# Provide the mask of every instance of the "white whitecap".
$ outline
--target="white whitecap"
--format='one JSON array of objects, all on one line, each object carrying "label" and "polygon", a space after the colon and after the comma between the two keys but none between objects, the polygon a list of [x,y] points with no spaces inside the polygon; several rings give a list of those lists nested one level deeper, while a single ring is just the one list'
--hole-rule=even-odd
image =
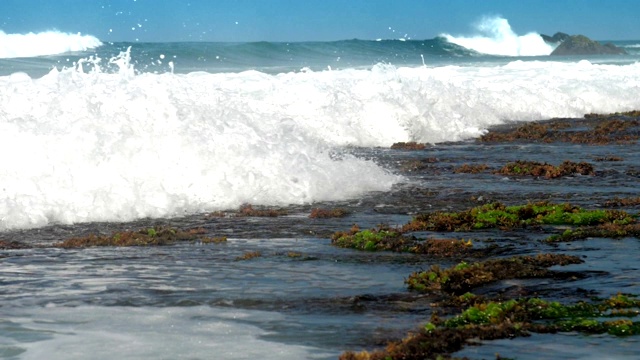
[{"label": "white whitecap", "polygon": [[499,17],[484,17],[476,26],[478,34],[471,36],[455,36],[448,34],[441,34],[450,42],[484,54],[507,56],[535,56],[548,55],[554,50],[554,46],[547,44],[539,34],[533,32],[523,35],[519,35],[514,32],[506,19]]},{"label": "white whitecap", "polygon": [[38,80],[22,74],[0,77],[0,216],[0,229],[37,227],[57,222],[126,221],[147,217],[164,217],[236,207],[243,203],[270,205],[298,204],[354,198],[371,191],[386,191],[401,179],[373,162],[344,153],[349,146],[387,147],[396,142],[411,141],[434,143],[463,140],[479,136],[489,127],[511,120],[527,121],[556,117],[577,117],[587,113],[603,113],[640,109],[640,64],[620,65],[531,61],[515,61],[505,65],[485,66],[397,67],[381,64],[369,69],[294,72],[272,75],[251,71],[239,73],[135,74],[128,54],[111,60],[120,68],[114,73],[95,71],[82,72],[75,68],[52,71]]},{"label": "white whitecap", "polygon": [[0,58],[12,58],[31,57],[62,54],[67,52],[82,51],[95,48],[103,44],[95,36],[60,32],[55,30],[36,33],[31,32],[24,34],[8,34],[0,30]]}]

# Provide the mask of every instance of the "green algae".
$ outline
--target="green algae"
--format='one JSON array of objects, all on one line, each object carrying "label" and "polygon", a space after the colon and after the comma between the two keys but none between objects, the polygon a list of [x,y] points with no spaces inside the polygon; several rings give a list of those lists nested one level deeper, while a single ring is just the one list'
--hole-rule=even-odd
[{"label": "green algae", "polygon": [[52,246],[62,248],[75,248],[98,247],[115,246],[119,247],[140,246],[157,246],[168,245],[183,241],[192,241],[199,240],[206,231],[202,228],[192,229],[185,231],[169,227],[156,226],[135,231],[130,231],[116,232],[108,236],[92,234],[82,237],[74,237],[55,244]]},{"label": "green algae", "polygon": [[[532,333],[578,332],[585,334],[608,334],[614,336],[630,336],[640,334],[640,323],[630,320],[640,313],[640,301],[633,295],[618,294],[608,299],[596,299],[592,302],[582,301],[566,305],[556,301],[548,301],[538,298],[524,298],[501,301],[489,301],[476,303],[457,314],[446,319],[432,314],[430,321],[400,341],[390,342],[385,349],[371,352],[345,352],[339,358],[343,360],[424,359],[451,359],[450,355],[477,340],[493,340],[528,336]],[[474,296],[464,295],[470,299]]]},{"label": "green algae", "polygon": [[[479,296],[472,293],[478,287],[505,279],[536,277],[549,277],[573,280],[582,276],[589,276],[588,272],[555,272],[546,268],[555,265],[562,265],[559,257],[532,262],[522,257],[515,257],[474,263],[467,258],[445,270],[435,266],[426,271],[414,273],[406,281],[409,288],[439,298],[431,306],[442,311],[432,316],[431,320],[402,340],[392,342],[383,350],[371,352],[345,352],[340,359],[451,359],[454,352],[469,344],[478,345],[478,340],[503,339],[529,335],[533,332],[545,333],[572,332],[618,336],[638,335],[640,330],[634,321],[640,311],[637,299],[630,295],[618,295],[611,298],[568,304],[536,298],[508,298],[514,294],[538,294],[538,281],[531,287],[520,282],[508,283],[508,290],[494,294],[490,291],[496,286],[488,287]],[[438,211],[417,215],[411,222],[393,230],[398,237],[422,236],[421,232],[471,232],[489,229],[518,230],[513,236],[528,238],[528,230],[535,232],[534,238],[545,231],[549,235],[561,229],[563,237],[556,235],[553,241],[563,241],[596,236],[609,238],[638,237],[640,227],[637,223],[638,215],[601,209],[585,209],[569,204],[556,204],[541,202],[516,206],[508,206],[498,203],[489,204],[462,211]],[[595,145],[637,143],[640,120],[625,117],[639,117],[640,111],[605,115],[597,114],[585,115],[586,120],[562,119],[546,123],[528,124],[502,138],[485,136],[479,141],[501,141],[564,142]],[[557,166],[542,162],[513,162],[504,167],[502,173],[512,176],[537,176],[551,179],[574,174],[596,175],[592,164],[566,161]],[[617,199],[600,205],[604,207],[633,207],[638,205],[638,198]],[[454,169],[454,173],[476,173],[492,171],[481,165],[465,164]],[[414,162],[407,171],[422,170],[426,165]],[[610,156],[596,161],[621,161],[621,158]],[[582,259],[571,257],[565,263],[581,263]],[[558,294],[542,285],[542,293]],[[595,293],[588,290],[578,289],[580,294]],[[628,170],[627,175],[637,175],[635,170]],[[497,296],[488,302],[484,296]]]},{"label": "green algae", "polygon": [[633,216],[623,211],[607,210],[587,210],[567,203],[563,204],[555,204],[547,202],[540,202],[523,205],[507,206],[499,202],[495,202],[459,212],[435,212],[418,215],[410,222],[403,227],[403,231],[466,231],[493,228],[504,228],[508,229],[546,224],[553,225],[592,225],[612,222],[621,223],[631,223],[635,221]]},{"label": "green algae", "polygon": [[[411,291],[443,294],[445,299],[433,305],[462,311],[458,315],[442,320],[434,313],[430,321],[417,331],[398,341],[389,343],[385,349],[372,352],[344,352],[339,359],[357,360],[362,359],[378,360],[395,359],[451,359],[451,354],[478,340],[489,340],[528,336],[533,332],[542,333],[573,332],[588,334],[608,334],[612,336],[628,336],[640,334],[640,323],[631,320],[640,313],[640,302],[634,296],[618,295],[605,300],[567,305],[538,298],[506,299],[499,301],[486,301],[483,296],[473,295],[472,290],[501,280],[535,278],[576,279],[581,273],[548,270],[551,266],[583,263],[582,259],[575,256],[555,254],[541,254],[534,256],[519,256],[475,262],[462,261],[445,270],[434,264],[428,271],[413,272],[405,281]],[[563,235],[568,238],[598,235],[602,237],[638,236],[640,225],[636,221],[638,215],[632,215],[624,211],[600,209],[589,210],[566,203],[537,202],[524,205],[509,206],[499,203],[491,203],[458,212],[435,212],[417,215],[410,223],[385,233],[377,230],[356,230],[351,233],[360,245],[371,241],[377,245],[393,239],[408,239],[407,233],[421,231],[468,231],[499,228],[503,230],[532,227],[539,228],[544,225],[577,227],[565,231]]]},{"label": "green algae", "polygon": [[381,228],[369,230],[360,230],[356,226],[346,233],[341,231],[334,233],[331,237],[332,245],[340,247],[368,251],[384,251],[405,252],[417,254],[425,254],[442,257],[452,257],[464,255],[470,255],[473,251],[473,243],[471,240],[457,239],[432,239],[420,240],[413,236],[406,236],[398,231],[385,228]]},{"label": "green algae", "polygon": [[[401,227],[391,228],[382,226],[374,229],[362,230],[355,225],[350,231],[338,231],[331,235],[331,242],[334,246],[367,251],[389,251],[452,257],[469,255],[481,251],[472,249],[474,243],[470,240],[456,239],[419,239],[409,233],[422,231],[447,232],[462,232],[497,228],[505,230],[552,225],[556,226],[563,225],[582,227],[597,226],[602,237],[622,237],[637,234],[639,230],[635,224],[637,216],[620,210],[602,209],[589,210],[566,203],[558,204],[547,202],[539,202],[522,205],[507,206],[499,202],[494,202],[458,212],[435,212],[420,214]],[[583,230],[579,229],[567,229],[563,234],[551,236],[547,242],[572,240],[592,235],[595,230]],[[493,249],[487,248],[485,253]]]},{"label": "green algae", "polygon": [[393,231],[382,229],[374,229],[372,230],[353,230],[350,232],[337,232],[333,234],[331,238],[332,242],[335,246],[346,248],[350,248],[369,251],[384,250],[386,249],[402,247],[402,245],[398,244],[398,240],[402,241],[399,233]]},{"label": "green algae", "polygon": [[[612,335],[621,336],[640,334],[640,323],[634,323],[629,319],[620,317],[634,317],[640,314],[640,302],[634,296],[618,294],[608,299],[600,300],[592,303],[580,302],[570,305],[564,305],[556,301],[548,301],[538,298],[513,299],[498,302],[493,301],[476,304],[468,308],[458,315],[446,320],[441,321],[436,318],[436,325],[429,328],[440,326],[455,328],[472,324],[476,325],[499,324],[504,322],[517,323],[526,323],[539,322],[543,320],[552,320],[544,324],[549,330],[566,332],[573,331],[594,334],[608,333]],[[610,317],[614,320],[600,320]],[[615,310],[628,310],[623,312]]]},{"label": "green algae", "polygon": [[405,281],[409,289],[421,292],[440,291],[453,295],[463,294],[477,288],[500,280],[524,278],[537,278],[552,277],[558,273],[547,268],[556,265],[578,264],[583,262],[579,257],[557,254],[539,254],[535,256],[515,256],[507,258],[488,260],[471,264],[462,262],[448,269],[442,269],[437,265],[432,265],[429,270],[412,273]]}]

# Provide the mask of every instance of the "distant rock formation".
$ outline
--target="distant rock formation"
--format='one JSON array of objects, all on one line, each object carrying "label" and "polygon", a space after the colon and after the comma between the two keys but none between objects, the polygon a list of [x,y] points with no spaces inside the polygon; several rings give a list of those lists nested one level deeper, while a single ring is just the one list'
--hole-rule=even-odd
[{"label": "distant rock formation", "polygon": [[548,43],[555,44],[562,42],[567,39],[570,38],[570,35],[560,32],[558,32],[552,36],[550,36],[542,34],[540,35],[543,39],[544,41]]},{"label": "distant rock formation", "polygon": [[611,54],[628,54],[625,50],[609,43],[603,45],[596,41],[592,40],[585,36],[581,35],[570,35],[559,32],[551,36],[541,35],[544,41],[548,43],[559,44],[556,48],[550,55],[588,55]]}]

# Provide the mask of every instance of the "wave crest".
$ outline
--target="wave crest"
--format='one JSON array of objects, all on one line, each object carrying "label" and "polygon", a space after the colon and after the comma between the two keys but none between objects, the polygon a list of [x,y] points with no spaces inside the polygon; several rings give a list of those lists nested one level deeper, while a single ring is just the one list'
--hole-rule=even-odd
[{"label": "wave crest", "polygon": [[[128,51],[108,61],[119,68],[118,73],[103,72],[99,58],[87,59],[73,68],[55,69],[41,79],[33,79],[23,72],[0,78],[0,153],[5,154],[0,172],[0,230],[40,227],[53,223],[74,223],[98,221],[128,221],[149,217],[156,218],[235,208],[244,203],[259,205],[299,204],[355,198],[369,191],[387,191],[400,179],[370,160],[359,158],[333,146],[320,137],[315,127],[327,127],[298,100],[296,92],[306,92],[312,99],[317,98],[315,88],[306,86],[306,78],[312,85],[331,72],[272,76],[253,71],[236,74],[212,74],[200,72],[183,75],[135,73]],[[329,129],[341,130],[340,125]]]},{"label": "wave crest", "polygon": [[43,226],[53,223],[73,223],[97,221],[127,221],[149,217],[165,217],[236,208],[243,203],[258,205],[304,204],[353,198],[372,191],[387,191],[403,180],[371,160],[350,154],[350,146],[389,147],[394,143],[411,141],[435,143],[462,140],[480,136],[486,128],[511,120],[530,121],[554,117],[577,117],[587,113],[606,113],[636,109],[640,106],[637,90],[640,79],[640,63],[625,65],[600,65],[587,62],[515,61],[499,66],[398,67],[381,63],[369,69],[288,72],[271,75],[255,71],[216,74],[200,71],[186,74],[135,72],[129,50],[106,61],[94,57],[77,62],[75,67],[52,71],[37,80],[22,72],[0,77],[0,154],[4,154],[0,175],[0,231]]},{"label": "wave crest", "polygon": [[32,32],[25,34],[10,34],[0,31],[0,58],[12,58],[31,57],[60,54],[68,52],[79,51],[84,51],[101,46],[102,42],[94,36],[88,35],[65,33],[57,31],[48,31],[37,33]]},{"label": "wave crest", "polygon": [[479,34],[471,37],[458,37],[447,34],[440,35],[445,38],[450,42],[478,52],[491,55],[510,56],[541,56],[548,55],[554,50],[553,46],[546,43],[539,34],[534,32],[523,35],[518,35],[512,30],[510,25],[506,19],[499,17],[485,17],[475,26]]}]

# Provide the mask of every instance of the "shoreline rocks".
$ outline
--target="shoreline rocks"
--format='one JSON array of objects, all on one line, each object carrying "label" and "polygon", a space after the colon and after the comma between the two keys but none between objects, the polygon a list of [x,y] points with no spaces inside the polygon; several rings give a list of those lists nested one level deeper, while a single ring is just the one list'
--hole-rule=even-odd
[{"label": "shoreline rocks", "polygon": [[558,32],[551,36],[540,34],[540,35],[546,43],[555,44],[561,43],[571,37],[571,36],[565,33],[559,32]]},{"label": "shoreline rocks", "polygon": [[610,43],[602,44],[583,35],[570,35],[559,32],[551,36],[540,34],[544,41],[551,44],[559,44],[556,48],[550,55],[553,56],[578,55],[616,55],[618,54],[623,55],[628,53],[625,50]]}]

